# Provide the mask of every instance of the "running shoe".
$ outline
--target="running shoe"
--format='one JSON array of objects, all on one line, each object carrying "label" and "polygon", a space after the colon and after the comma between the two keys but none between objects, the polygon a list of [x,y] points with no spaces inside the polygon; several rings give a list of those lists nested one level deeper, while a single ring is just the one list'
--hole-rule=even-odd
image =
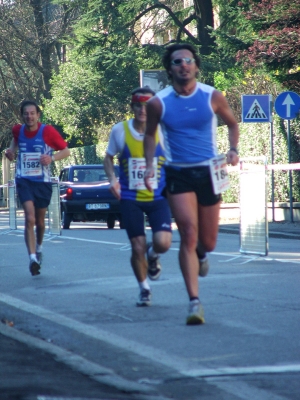
[{"label": "running shoe", "polygon": [[42,252],[36,252],[36,254],[37,260],[41,267],[43,260],[43,256]]},{"label": "running shoe", "polygon": [[147,252],[148,270],[148,275],[149,279],[153,280],[157,280],[159,277],[161,273],[161,265],[159,261],[159,256],[153,258],[148,255],[149,249],[152,245],[152,243],[148,243],[147,246]]},{"label": "running shoe", "polygon": [[142,289],[139,296],[139,299],[136,304],[139,307],[147,306],[151,306],[151,291],[147,289]]},{"label": "running shoe", "polygon": [[204,314],[204,310],[201,304],[198,300],[194,300],[190,302],[189,307],[189,312],[188,316],[186,320],[186,324],[189,325],[194,325],[203,324],[205,323]]},{"label": "running shoe", "polygon": [[40,267],[41,269],[39,262],[36,260],[30,260],[29,269],[32,275],[32,276],[39,275],[40,273]]},{"label": "running shoe", "polygon": [[204,277],[208,274],[209,270],[209,265],[208,258],[206,255],[205,258],[201,259],[199,259],[199,276]]}]

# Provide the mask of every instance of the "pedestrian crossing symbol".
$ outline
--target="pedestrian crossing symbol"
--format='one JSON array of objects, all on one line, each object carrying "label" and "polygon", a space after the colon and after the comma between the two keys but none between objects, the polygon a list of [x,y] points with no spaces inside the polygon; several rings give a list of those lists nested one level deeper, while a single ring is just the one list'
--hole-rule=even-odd
[{"label": "pedestrian crossing symbol", "polygon": [[255,100],[249,110],[245,118],[246,119],[267,119],[267,117],[258,101],[256,100]]},{"label": "pedestrian crossing symbol", "polygon": [[253,123],[271,122],[271,95],[242,95],[242,122],[249,123]]}]

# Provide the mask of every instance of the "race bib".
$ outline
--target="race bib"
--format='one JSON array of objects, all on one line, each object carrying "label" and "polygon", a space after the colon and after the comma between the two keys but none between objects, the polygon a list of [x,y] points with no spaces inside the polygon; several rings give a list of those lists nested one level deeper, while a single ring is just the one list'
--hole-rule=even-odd
[{"label": "race bib", "polygon": [[[146,190],[144,182],[144,175],[146,168],[146,162],[145,158],[129,158],[129,190]],[[157,189],[158,185],[157,180],[157,157],[154,157],[153,162],[154,173],[154,177],[150,178],[150,182],[152,189]]]},{"label": "race bib", "polygon": [[22,177],[41,176],[42,174],[42,166],[40,162],[41,153],[35,152],[31,152],[33,153],[26,152],[28,153],[21,153],[21,175]]},{"label": "race bib", "polygon": [[219,194],[227,190],[230,186],[229,178],[227,170],[226,156],[223,154],[221,154],[209,160],[210,162],[210,172],[213,186],[214,194]]}]

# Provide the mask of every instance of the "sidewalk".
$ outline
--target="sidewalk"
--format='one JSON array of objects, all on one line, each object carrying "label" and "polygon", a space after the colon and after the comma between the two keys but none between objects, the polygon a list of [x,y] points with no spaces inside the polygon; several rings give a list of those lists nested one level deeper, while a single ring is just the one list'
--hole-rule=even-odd
[{"label": "sidewalk", "polygon": [[[293,222],[285,221],[271,222],[268,222],[268,227],[269,237],[277,238],[296,239],[300,239],[300,221]],[[238,220],[228,221],[220,219],[219,232],[226,233],[239,234],[240,226]]]},{"label": "sidewalk", "polygon": [[[274,222],[269,220],[268,225],[269,237],[286,238],[296,239],[300,239],[300,221],[291,222],[287,220],[283,220]],[[221,208],[221,213],[219,227],[219,232],[226,233],[239,234],[239,211],[236,207],[232,212],[230,217],[222,217],[222,210]],[[0,207],[0,212],[8,213],[8,209]],[[223,205],[222,209],[226,208],[226,205]],[[23,210],[18,210],[21,212]]]}]

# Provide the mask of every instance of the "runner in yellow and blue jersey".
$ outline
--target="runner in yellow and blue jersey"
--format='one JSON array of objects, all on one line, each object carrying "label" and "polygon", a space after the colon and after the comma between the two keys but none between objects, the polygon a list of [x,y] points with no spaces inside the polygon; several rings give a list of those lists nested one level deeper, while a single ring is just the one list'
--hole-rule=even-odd
[{"label": "runner in yellow and blue jersey", "polygon": [[[165,173],[164,164],[165,160],[162,136],[159,126],[155,134],[154,169],[155,173],[151,180],[152,191],[147,190],[144,183],[144,173],[146,166],[143,148],[143,141],[147,118],[146,103],[155,93],[148,87],[135,89],[132,93],[131,109],[135,117],[127,121],[122,121],[112,127],[104,163],[105,168],[110,184],[110,189],[116,198],[120,199],[122,220],[131,244],[132,251],[131,264],[140,288],[140,292],[137,306],[151,306],[151,291],[147,276],[152,280],[158,279],[161,272],[160,255],[168,250],[171,244],[171,216],[167,200],[163,194],[165,186]],[[147,244],[144,221],[146,213],[152,232],[152,241]],[[118,181],[114,174],[113,162],[115,156],[119,156],[120,176]]]}]

